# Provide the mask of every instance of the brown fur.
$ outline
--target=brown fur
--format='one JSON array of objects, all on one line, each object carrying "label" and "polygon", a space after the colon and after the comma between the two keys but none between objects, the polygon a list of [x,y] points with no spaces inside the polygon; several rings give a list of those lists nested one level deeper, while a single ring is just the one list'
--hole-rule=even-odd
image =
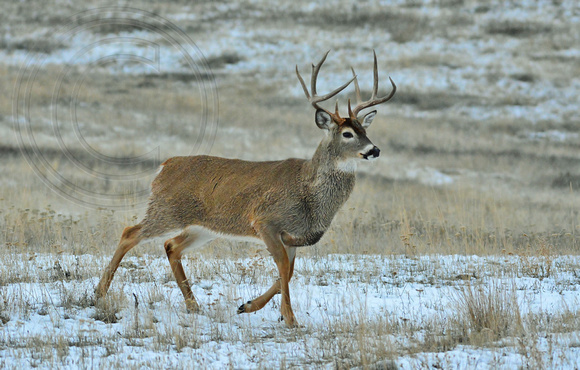
[{"label": "brown fur", "polygon": [[[364,128],[356,117],[342,118],[323,109],[318,109],[315,116],[318,127],[327,131],[311,160],[296,159],[262,162],[254,162],[208,156],[174,157],[164,162],[162,170],[152,183],[152,192],[146,215],[140,224],[125,229],[115,255],[106,269],[96,289],[97,298],[105,296],[115,272],[124,255],[143,239],[162,235],[172,231],[182,231],[179,235],[165,242],[165,249],[173,272],[190,310],[196,311],[198,307],[180,261],[183,251],[189,246],[212,239],[202,234],[258,238],[263,241],[278,267],[280,277],[265,294],[239,307],[238,313],[255,311],[261,308],[277,293],[282,293],[281,315],[288,326],[296,325],[291,306],[288,284],[293,272],[296,247],[315,244],[325,233],[338,210],[349,197],[355,182],[354,167],[350,163],[361,158],[378,157],[379,150],[367,138],[365,129],[371,122],[376,112],[369,113],[363,118]],[[320,102],[320,98],[313,96],[310,101]],[[351,135],[343,136],[344,131],[349,131]]]},{"label": "brown fur", "polygon": [[[288,248],[315,244],[328,228],[336,212],[348,198],[354,186],[355,180],[354,173],[341,171],[337,167],[338,160],[347,158],[340,141],[341,128],[353,126],[343,124],[323,140],[311,160],[295,159],[265,162],[254,162],[207,156],[175,157],[164,162],[162,170],[152,183],[152,193],[145,218],[136,226],[123,234],[120,245],[134,246],[143,239],[159,236],[171,231],[182,230],[192,225],[198,225],[220,234],[264,239],[264,229],[277,236],[278,242]],[[197,306],[189,288],[179,260],[183,247],[176,252],[167,247],[182,242],[177,236],[166,243],[166,250],[175,275],[186,300],[192,301],[187,307]],[[97,288],[97,296],[104,296],[118,264],[129,248],[121,248]],[[255,307],[248,306],[244,312],[249,312],[257,309],[269,300],[264,298],[257,301]],[[283,261],[287,252],[283,249],[271,253]],[[369,142],[365,135],[358,139],[365,145]],[[291,313],[287,313],[286,321],[292,323]],[[270,289],[277,292],[277,288]]]}]

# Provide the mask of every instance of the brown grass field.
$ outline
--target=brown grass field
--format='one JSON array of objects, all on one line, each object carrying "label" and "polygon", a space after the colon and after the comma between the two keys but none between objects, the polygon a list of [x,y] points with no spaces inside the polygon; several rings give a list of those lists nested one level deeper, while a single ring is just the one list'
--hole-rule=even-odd
[{"label": "brown grass field", "polygon": [[[369,137],[382,151],[378,162],[360,164],[354,192],[318,245],[300,250],[299,259],[318,261],[335,255],[435,261],[441,256],[483,256],[493,261],[514,260],[514,268],[480,265],[481,270],[541,280],[557,267],[559,276],[575,275],[565,289],[575,291],[579,283],[576,256],[580,255],[580,94],[580,8],[572,1],[528,1],[521,4],[462,0],[376,2],[295,2],[273,9],[263,1],[203,2],[172,1],[164,5],[142,0],[123,8],[107,7],[84,18],[80,12],[105,5],[95,2],[32,1],[4,4],[0,32],[0,182],[0,303],[0,351],[13,356],[35,345],[52,355],[27,365],[65,366],[71,344],[29,337],[18,342],[6,328],[49,305],[48,297],[26,298],[27,306],[9,295],[12,284],[59,282],[50,272],[33,270],[36,256],[59,262],[60,256],[94,256],[65,282],[84,282],[87,292],[67,293],[64,284],[60,293],[70,308],[89,309],[93,286],[114,250],[122,229],[143,217],[149,186],[159,163],[171,156],[195,153],[253,160],[269,160],[311,156],[323,135],[314,125],[314,111],[303,96],[293,70],[296,63],[303,72],[328,49],[333,49],[321,73],[320,91],[325,91],[349,79],[351,64],[359,73],[363,93],[370,91],[373,48],[377,51],[382,88],[390,75],[399,87],[394,99],[379,108],[379,115],[369,130]],[[312,336],[321,339],[311,354],[255,367],[405,367],[399,356],[445,352],[464,345],[485,349],[514,346],[523,356],[521,367],[547,367],[561,363],[541,356],[537,338],[573,332],[578,345],[577,306],[558,313],[549,324],[519,309],[513,290],[476,279],[449,298],[460,314],[454,322],[431,322],[415,329],[394,315],[366,321],[364,317],[348,317],[293,334],[281,327],[251,341],[259,354],[269,341],[289,336],[299,341]],[[188,257],[196,280],[224,279],[234,285],[237,272],[223,271],[237,261],[253,261],[257,283],[267,285],[274,266],[261,246],[218,240]],[[108,64],[70,61],[66,52],[110,37],[149,39],[161,46],[161,71],[143,73],[120,57]],[[185,60],[163,59],[173,40],[163,33],[169,23],[188,36],[205,56],[200,73],[192,74]],[[156,332],[152,311],[132,311],[124,325],[139,314],[158,338],[156,346],[193,347],[206,345],[209,339],[176,323],[175,333]],[[132,295],[113,289],[114,304],[93,317],[112,325],[110,317],[133,306]],[[162,240],[153,240],[130,251],[130,258],[164,258]],[[336,337],[359,355],[350,358],[339,346],[324,349],[324,336]],[[325,275],[324,264],[314,265],[309,273],[305,264],[301,276]],[[181,297],[158,293],[161,301],[178,308]],[[386,334],[410,340],[372,343],[372,338]],[[436,278],[455,273],[449,265],[442,273],[435,267],[424,269]],[[138,341],[147,336],[125,329],[122,333],[126,341]],[[140,367],[143,363],[118,360],[96,364]],[[167,21],[152,32],[148,17]],[[226,331],[220,340],[235,343],[239,338]],[[439,324],[453,326],[453,333],[436,331]],[[353,91],[339,95],[342,110]],[[120,272],[112,286],[132,277]],[[230,322],[215,312],[209,315],[211,320]],[[24,273],[14,273],[10,266],[25,266]],[[558,264],[552,261],[569,257],[574,262]],[[89,345],[113,348],[94,339]],[[155,281],[144,272],[139,281]],[[162,278],[171,281],[169,267]],[[40,56],[36,63],[25,56]]]}]

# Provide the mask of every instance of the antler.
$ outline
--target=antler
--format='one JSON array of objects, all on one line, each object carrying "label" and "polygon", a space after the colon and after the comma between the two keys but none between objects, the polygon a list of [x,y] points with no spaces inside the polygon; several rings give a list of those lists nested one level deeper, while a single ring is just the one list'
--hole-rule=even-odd
[{"label": "antler", "polygon": [[334,120],[338,122],[342,120],[338,112],[338,100],[336,103],[335,109],[335,113],[331,113],[331,112],[319,106],[318,103],[329,99],[336,95],[347,87],[353,80],[356,81],[356,75],[349,81],[328,94],[321,96],[317,96],[316,87],[316,83],[318,74],[321,67],[330,51],[329,49],[325,54],[318,64],[312,65],[311,88],[311,94],[309,93],[305,83],[298,70],[298,66],[296,66],[296,73],[299,80],[306,96],[314,108],[323,110],[329,114]]},{"label": "antler", "polygon": [[377,98],[378,88],[378,74],[377,59],[375,51],[373,49],[374,61],[374,78],[373,89],[371,97],[368,101],[362,102],[360,91],[357,79],[353,68],[351,67],[352,72],[355,85],[355,89],[357,101],[357,106],[351,111],[350,100],[349,98],[348,105],[349,115],[351,119],[356,119],[359,112],[364,109],[386,102],[391,99],[394,95],[396,91],[396,86],[392,79],[389,76],[389,79],[392,85],[392,91],[386,96],[382,98]]}]

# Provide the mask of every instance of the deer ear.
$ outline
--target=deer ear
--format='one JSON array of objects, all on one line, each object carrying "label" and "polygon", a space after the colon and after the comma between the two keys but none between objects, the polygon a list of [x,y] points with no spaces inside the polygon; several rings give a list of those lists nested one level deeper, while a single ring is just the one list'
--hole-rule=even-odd
[{"label": "deer ear", "polygon": [[373,120],[377,112],[378,111],[374,110],[366,114],[363,118],[362,125],[365,129],[369,127]]},{"label": "deer ear", "polygon": [[332,119],[330,115],[325,111],[321,109],[317,109],[316,113],[315,114],[315,121],[317,125],[320,129],[329,130],[330,130],[333,124],[334,124]]}]

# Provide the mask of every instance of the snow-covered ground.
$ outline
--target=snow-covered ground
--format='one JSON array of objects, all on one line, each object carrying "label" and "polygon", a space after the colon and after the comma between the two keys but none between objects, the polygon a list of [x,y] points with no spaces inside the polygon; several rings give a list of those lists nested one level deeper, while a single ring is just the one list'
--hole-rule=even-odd
[{"label": "snow-covered ground", "polygon": [[[556,70],[544,70],[550,60],[574,64],[580,56],[578,35],[563,33],[579,28],[580,10],[575,1],[537,1],[510,3],[459,2],[458,8],[429,1],[403,1],[407,7],[392,1],[362,2],[352,9],[345,21],[373,13],[384,15],[386,23],[392,21],[389,16],[410,17],[409,40],[399,41],[391,27],[354,23],[347,32],[338,24],[311,25],[323,13],[332,20],[337,9],[349,7],[343,0],[312,3],[298,2],[281,5],[274,14],[286,14],[295,23],[289,28],[281,16],[280,24],[261,21],[273,17],[273,10],[263,1],[220,3],[203,7],[200,13],[186,7],[186,12],[169,12],[162,16],[139,8],[103,7],[72,14],[58,26],[41,28],[30,34],[18,35],[8,31],[4,36],[3,44],[14,45],[30,39],[47,40],[59,46],[47,53],[29,54],[28,50],[0,49],[0,61],[14,65],[56,65],[104,68],[113,73],[140,74],[206,71],[205,61],[232,55],[234,60],[218,67],[233,77],[279,81],[292,96],[301,97],[303,93],[293,74],[294,65],[307,66],[329,49],[334,50],[333,60],[319,80],[319,89],[325,90],[348,78],[350,65],[356,67],[360,81],[371,81],[370,50],[376,49],[384,73],[392,76],[401,91],[451,95],[458,100],[453,105],[420,110],[413,107],[396,105],[389,108],[417,117],[444,117],[450,113],[479,120],[510,117],[533,123],[548,121],[571,121],[580,119],[578,105],[580,82],[570,74],[568,79],[550,77]],[[134,24],[134,30],[111,33],[95,33],[96,20],[102,24]],[[446,32],[422,31],[423,27],[438,27],[449,24]],[[192,25],[200,29],[186,34],[183,30]]]},{"label": "snow-covered ground", "polygon": [[[326,92],[350,77],[350,65],[355,68],[364,94],[372,84],[372,48],[377,51],[382,90],[388,75],[398,84],[397,96],[384,110],[389,121],[382,138],[385,147],[393,125],[398,135],[379,163],[360,169],[381,179],[449,188],[449,192],[415,208],[407,201],[388,213],[386,203],[375,205],[380,215],[365,225],[377,235],[372,250],[393,250],[375,223],[409,217],[409,224],[433,222],[428,208],[439,210],[444,199],[463,199],[451,188],[466,178],[469,189],[506,182],[516,203],[505,202],[509,195],[478,196],[483,208],[457,207],[437,215],[437,223],[450,228],[472,227],[476,239],[486,234],[488,217],[492,230],[565,231],[569,241],[577,237],[576,206],[556,199],[561,187],[539,197],[536,192],[564,175],[564,179],[576,179],[580,113],[580,8],[576,0],[496,1],[428,0],[360,1],[355,5],[344,0],[286,2],[273,9],[267,0],[177,3],[152,9],[149,2],[125,8],[77,5],[68,9],[65,1],[55,0],[50,7],[41,2],[20,5],[0,27],[0,65],[9,89],[25,85],[26,69],[41,82],[31,87],[31,118],[13,117],[20,126],[31,120],[41,139],[53,134],[50,116],[60,104],[54,94],[68,68],[80,75],[119,76],[101,91],[95,80],[93,106],[79,100],[79,112],[103,116],[112,129],[90,137],[102,149],[124,148],[128,142],[189,149],[191,137],[168,133],[167,127],[186,123],[190,116],[162,118],[176,109],[164,107],[149,121],[151,112],[121,103],[142,86],[167,100],[196,93],[188,73],[203,79],[213,72],[218,92],[226,97],[258,87],[260,94],[233,102],[241,106],[267,102],[266,109],[299,100],[307,107],[294,73],[296,63],[308,80],[310,62],[316,62],[328,48],[332,51],[319,79],[318,92]],[[74,256],[73,250],[92,251],[93,245],[109,245],[119,223],[111,214],[100,231],[88,226],[81,231],[95,244],[79,242],[84,248],[65,247],[71,224],[29,218],[28,211],[53,200],[44,191],[29,190],[30,177],[16,176],[26,164],[17,162],[1,181],[7,203],[25,201],[2,209],[7,252],[0,254],[0,368],[263,368],[306,367],[339,368],[374,366],[378,368],[580,368],[579,256],[557,256],[563,244],[571,254],[578,243],[554,241],[553,249],[530,256],[374,256],[359,255],[299,256],[290,289],[299,328],[287,329],[279,319],[279,296],[257,313],[236,315],[238,305],[266,291],[276,276],[275,264],[261,252],[247,259],[190,256],[184,264],[202,311],[196,315],[187,312],[165,256],[141,255],[124,259],[106,300],[95,307],[92,293],[110,257],[99,252]],[[282,108],[282,122],[262,122],[258,129],[231,119],[217,129],[221,142],[238,148],[227,155],[264,155],[255,148],[276,138],[280,153],[300,157],[315,147],[304,144],[305,134],[287,136],[281,126],[292,119]],[[5,103],[0,130],[9,150],[13,146],[12,102]],[[177,77],[169,84],[144,77],[157,74]],[[41,254],[26,253],[28,244],[44,244]],[[144,95],[143,109],[158,95]],[[531,185],[531,191],[519,195],[520,184]],[[245,86],[247,90],[225,91],[233,85]],[[452,212],[470,215],[453,221]],[[229,101],[224,98],[219,107],[227,112]],[[505,319],[504,327],[493,327],[495,321]],[[491,307],[478,307],[477,302],[490,302]],[[572,185],[563,192],[573,198]],[[481,328],[476,320],[490,319]],[[42,52],[31,52],[37,42]],[[342,109],[347,97],[340,95]]]},{"label": "snow-covered ground", "polygon": [[[236,1],[168,7],[163,11],[137,7],[94,7],[68,13],[52,9],[63,20],[54,26],[40,25],[19,33],[9,26],[0,37],[0,62],[32,71],[49,66],[133,76],[173,74],[194,75],[200,80],[214,72],[218,91],[200,91],[199,99],[222,92],[220,83],[235,81],[245,87],[260,84],[275,86],[281,97],[303,99],[303,92],[295,77],[294,69],[297,64],[306,77],[310,63],[317,61],[326,50],[333,50],[317,83],[319,91],[328,91],[350,77],[350,65],[355,68],[364,93],[370,89],[372,78],[372,49],[376,49],[382,83],[390,75],[399,88],[392,104],[381,108],[393,115],[416,121],[424,120],[435,125],[462,122],[473,127],[476,132],[487,125],[510,128],[493,133],[498,141],[509,142],[516,146],[560,143],[575,146],[580,139],[574,125],[580,120],[580,81],[576,78],[580,46],[580,10],[574,1],[487,2],[483,1],[363,1],[353,5],[343,0],[313,2],[299,1],[280,4],[275,10],[264,0]],[[389,168],[378,166],[376,172],[389,171],[391,177],[436,186],[449,185],[467,176],[451,176],[434,167],[408,162],[403,166],[395,163]],[[36,54],[21,46],[35,43],[47,50]],[[101,147],[108,144],[99,137]],[[388,84],[381,84],[381,89],[388,89]],[[210,83],[201,88],[214,88]],[[347,96],[340,96],[342,105]],[[196,90],[188,88],[189,95]]]},{"label": "snow-covered ground", "polygon": [[[185,268],[193,282],[193,290],[202,308],[199,314],[187,313],[165,257],[146,256],[126,258],[113,282],[108,309],[96,308],[91,303],[98,272],[107,262],[107,257],[60,255],[11,255],[9,265],[1,266],[0,313],[4,323],[0,328],[0,367],[5,368],[103,367],[158,368],[262,368],[315,366],[324,368],[396,364],[403,368],[433,367],[456,368],[578,367],[580,363],[580,332],[575,317],[580,307],[577,289],[580,278],[577,272],[579,257],[531,257],[423,256],[419,257],[334,255],[298,259],[291,289],[293,306],[301,327],[289,330],[279,321],[279,296],[257,313],[236,315],[236,307],[269,288],[274,275],[274,264],[268,256],[243,259],[187,259]],[[461,328],[462,294],[470,287],[476,292],[517,300],[516,310],[523,326],[519,338],[504,333],[474,346],[464,342],[477,331],[469,326]],[[447,347],[432,343],[446,342],[440,338],[452,338],[463,331],[464,339],[449,339]],[[101,321],[107,309],[115,316],[111,324]]]}]

